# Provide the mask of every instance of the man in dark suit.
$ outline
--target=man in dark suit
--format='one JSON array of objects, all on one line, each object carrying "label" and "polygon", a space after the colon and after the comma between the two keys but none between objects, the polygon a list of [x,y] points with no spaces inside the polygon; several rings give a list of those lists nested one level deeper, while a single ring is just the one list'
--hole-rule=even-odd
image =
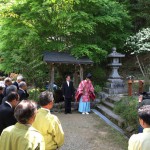
[{"label": "man in dark suit", "polygon": [[4,128],[5,128],[11,125],[13,125],[17,122],[14,116],[14,109],[18,103],[19,101],[19,95],[15,92],[10,93],[7,97],[7,100],[1,105],[0,106],[0,135]]},{"label": "man in dark suit", "polygon": [[19,84],[22,80],[23,82],[23,76],[19,75],[18,74],[17,79],[13,84],[14,85],[18,88],[16,89],[19,90]]},{"label": "man in dark suit", "polygon": [[12,79],[9,77],[5,78],[4,81],[5,87],[3,93],[5,97],[6,95],[6,91],[9,86],[12,85]]},{"label": "man in dark suit", "polygon": [[2,98],[2,103],[5,103],[6,99],[7,101],[7,96],[12,92],[17,92],[17,87],[15,85],[11,85],[7,87],[6,92],[6,96],[4,96],[3,100]]},{"label": "man in dark suit", "polygon": [[19,88],[18,93],[20,97],[20,100],[26,100],[29,96],[29,94],[27,92],[27,86],[26,82],[22,81],[19,83]]},{"label": "man in dark suit", "polygon": [[71,104],[72,98],[74,95],[74,91],[73,82],[71,80],[70,75],[67,75],[66,77],[66,81],[64,82],[62,86],[62,90],[65,101],[65,114],[70,113],[71,113]]}]

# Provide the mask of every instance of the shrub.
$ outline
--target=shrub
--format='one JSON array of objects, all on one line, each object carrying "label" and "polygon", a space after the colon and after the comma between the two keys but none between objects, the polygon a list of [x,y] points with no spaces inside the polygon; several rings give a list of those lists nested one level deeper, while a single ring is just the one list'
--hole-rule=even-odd
[{"label": "shrub", "polygon": [[118,114],[124,119],[126,120],[126,125],[128,125],[133,126],[136,130],[138,126],[138,118],[137,111],[138,101],[137,97],[130,97],[132,96],[128,97],[130,96],[122,98],[119,102],[116,102],[114,109],[114,111]]},{"label": "shrub", "polygon": [[86,73],[91,72],[92,74],[92,78],[93,84],[98,85],[100,85],[102,88],[105,84],[107,79],[106,70],[105,72],[106,69],[101,67],[100,65],[94,65],[94,66],[88,69],[86,69]]},{"label": "shrub", "polygon": [[102,91],[102,87],[98,85],[94,85],[95,94],[97,94]]},{"label": "shrub", "polygon": [[36,88],[32,88],[34,89],[29,89],[28,93],[29,91],[29,99],[33,100],[37,102],[39,98],[40,93],[40,89]]}]

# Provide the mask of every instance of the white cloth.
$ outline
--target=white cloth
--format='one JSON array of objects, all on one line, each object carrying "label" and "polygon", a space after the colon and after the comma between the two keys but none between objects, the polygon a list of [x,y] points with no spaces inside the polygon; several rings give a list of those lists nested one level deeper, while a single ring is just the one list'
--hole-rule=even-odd
[{"label": "white cloth", "polygon": [[4,102],[7,103],[12,109],[12,105],[7,101]]},{"label": "white cloth", "polygon": [[67,81],[68,87],[69,85],[69,81]]}]

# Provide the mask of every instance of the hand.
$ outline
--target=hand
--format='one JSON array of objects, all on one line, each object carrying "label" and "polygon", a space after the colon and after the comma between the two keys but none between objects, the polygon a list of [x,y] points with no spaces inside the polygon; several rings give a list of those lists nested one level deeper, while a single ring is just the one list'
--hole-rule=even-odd
[{"label": "hand", "polygon": [[138,97],[138,101],[141,102],[142,102],[143,98],[143,95],[141,95]]}]

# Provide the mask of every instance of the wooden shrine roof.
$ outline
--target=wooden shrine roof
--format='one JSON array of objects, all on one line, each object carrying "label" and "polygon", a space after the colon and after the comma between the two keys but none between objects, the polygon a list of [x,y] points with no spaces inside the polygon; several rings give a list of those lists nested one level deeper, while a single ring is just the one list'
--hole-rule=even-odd
[{"label": "wooden shrine roof", "polygon": [[71,64],[93,64],[93,61],[85,57],[83,58],[77,59],[73,56],[68,53],[62,52],[46,52],[45,51],[43,60],[48,63],[52,63],[56,64],[54,63]]}]

